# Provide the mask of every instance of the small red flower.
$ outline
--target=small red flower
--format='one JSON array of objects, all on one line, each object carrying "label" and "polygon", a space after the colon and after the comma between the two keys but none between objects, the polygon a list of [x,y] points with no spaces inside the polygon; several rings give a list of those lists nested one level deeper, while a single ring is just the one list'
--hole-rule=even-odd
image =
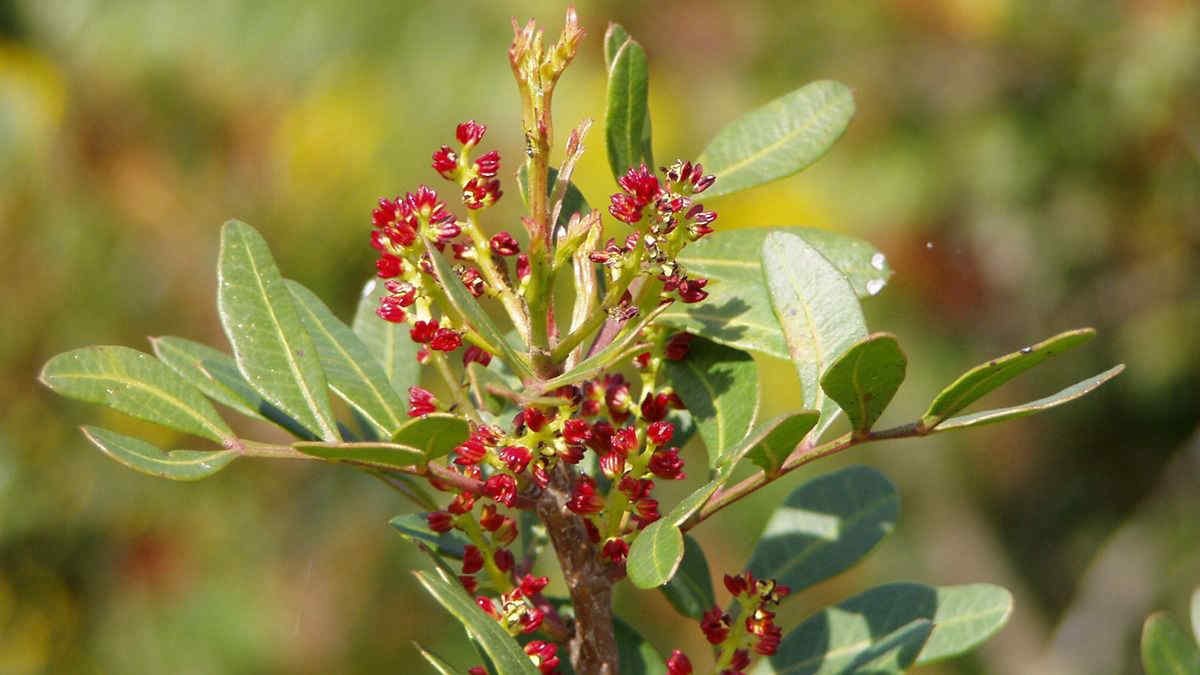
[{"label": "small red flower", "polygon": [[549,578],[545,576],[539,577],[534,577],[527,573],[520,581],[519,586],[523,594],[527,597],[532,597],[541,592],[549,582]]},{"label": "small red flower", "polygon": [[473,120],[458,124],[456,130],[456,137],[458,141],[464,145],[476,145],[483,137],[487,128],[485,125],[479,124]]},{"label": "small red flower", "polygon": [[484,484],[483,489],[484,494],[496,501],[510,507],[516,503],[517,485],[515,478],[506,474],[496,474],[487,479]]},{"label": "small red flower", "polygon": [[683,472],[684,462],[678,455],[679,448],[668,448],[670,449],[656,451],[652,456],[648,464],[648,469],[655,475],[665,480],[676,480],[685,478],[687,474]]},{"label": "small red flower", "polygon": [[453,527],[453,517],[450,513],[439,511],[435,511],[427,514],[427,521],[430,529],[436,532],[443,533],[450,531]]},{"label": "small red flower", "polygon": [[658,198],[661,191],[658,179],[644,163],[639,166],[631,168],[622,176],[618,179],[618,183],[625,193],[633,198],[639,209]]},{"label": "small red flower", "polygon": [[376,314],[384,320],[394,323],[402,323],[406,321],[407,315],[402,306],[401,300],[396,296],[384,296],[381,300],[379,308],[376,309]]},{"label": "small red flower", "polygon": [[530,405],[523,410],[523,421],[525,426],[530,430],[534,432],[538,432],[542,430],[550,418],[542,409]]},{"label": "small red flower", "polygon": [[522,473],[531,459],[531,453],[527,448],[520,446],[508,446],[499,451],[499,457],[513,473]]},{"label": "small red flower", "polygon": [[461,492],[451,501],[447,508],[450,513],[457,515],[461,515],[468,513],[472,510],[476,500],[476,496],[472,493],[468,492]]},{"label": "small red flower", "polygon": [[605,542],[601,552],[602,557],[606,558],[615,564],[619,565],[624,563],[628,557],[629,549],[629,545],[624,539],[618,538],[610,538]]},{"label": "small red flower", "polygon": [[435,170],[446,179],[452,180],[457,176],[458,170],[458,157],[456,153],[447,146],[443,146],[433,154],[433,160],[432,165]]},{"label": "small red flower", "polygon": [[648,497],[644,497],[634,502],[635,518],[638,522],[638,528],[641,529],[661,518],[658,508],[658,500]]},{"label": "small red flower", "polygon": [[627,456],[638,447],[638,441],[635,429],[626,427],[618,430],[613,434],[611,444],[612,449],[623,456]]},{"label": "small red flower", "polygon": [[377,274],[381,278],[393,278],[399,276],[403,271],[403,263],[402,259],[388,253],[384,253],[376,262]]},{"label": "small red flower", "polygon": [[423,219],[432,224],[439,225],[454,222],[454,216],[446,208],[445,204],[439,201],[435,190],[425,185],[420,185],[416,193],[407,193],[402,208],[402,212],[406,209],[412,214]]},{"label": "small red flower", "polygon": [[471,438],[454,448],[456,455],[455,463],[461,465],[475,465],[480,463],[487,456],[487,449],[481,441]]},{"label": "small red flower", "polygon": [[692,671],[692,666],[687,656],[680,649],[675,649],[666,662],[668,675],[691,675]]},{"label": "small red flower", "polygon": [[[634,198],[624,193],[614,193],[610,198],[609,212],[616,219],[629,224],[635,224],[642,219],[642,207],[638,206]],[[594,251],[588,257],[594,262],[600,264],[608,263],[608,251]]]},{"label": "small red flower", "polygon": [[573,492],[566,506],[575,513],[582,515],[597,513],[603,509],[604,503],[603,499],[597,494],[594,480],[587,476],[582,476],[577,483]]},{"label": "small red flower", "polygon": [[484,559],[482,553],[476,546],[469,544],[465,546],[462,567],[463,574],[473,574],[479,571],[483,567]]},{"label": "small red flower", "polygon": [[731,619],[728,614],[723,613],[719,607],[715,606],[703,615],[700,624],[701,629],[709,643],[714,645],[722,643],[728,635],[730,628]]},{"label": "small red flower", "polygon": [[[468,675],[487,675],[487,672],[485,668],[481,666],[474,666],[468,669]],[[669,675],[675,675],[674,673]]]},{"label": "small red flower", "polygon": [[462,341],[460,333],[448,328],[438,328],[435,334],[429,343],[430,348],[435,350],[449,352],[456,350],[462,345]]},{"label": "small red flower", "polygon": [[434,337],[439,329],[439,325],[437,320],[422,321],[418,319],[410,330],[410,336],[413,341],[422,344],[429,343]]},{"label": "small red flower", "polygon": [[647,435],[651,442],[656,446],[661,446],[669,443],[673,436],[674,432],[674,426],[670,423],[662,420],[651,423],[647,429]]},{"label": "small red flower", "polygon": [[499,170],[500,156],[498,152],[494,150],[486,153],[477,158],[474,164],[475,171],[480,177],[491,178],[497,175]]},{"label": "small red flower", "polygon": [[477,298],[482,296],[486,292],[487,285],[478,269],[471,267],[463,267],[455,270],[460,280],[472,295]]},{"label": "small red flower", "polygon": [[708,297],[708,293],[702,289],[707,285],[708,279],[684,279],[679,282],[678,290],[678,294],[681,300],[685,303],[694,303],[699,302]]},{"label": "small red flower", "polygon": [[503,523],[505,517],[498,512],[494,504],[488,504],[483,507],[479,520],[480,525],[485,531],[493,532],[499,528]]},{"label": "small red flower", "polygon": [[655,422],[663,420],[669,412],[670,406],[670,399],[668,395],[664,393],[654,394],[647,393],[640,406],[643,418],[650,422]]},{"label": "small red flower", "polygon": [[474,575],[460,575],[459,578],[460,582],[466,590],[468,594],[474,594],[478,587],[478,582]]},{"label": "small red flower", "polygon": [[516,265],[516,272],[518,279],[523,281],[529,277],[531,273],[531,266],[528,254],[522,253],[518,255]]},{"label": "small red flower", "polygon": [[676,361],[683,360],[687,356],[692,339],[692,335],[688,333],[677,333],[669,338],[665,350],[665,355],[667,359]]},{"label": "small red flower", "polygon": [[562,432],[564,440],[568,443],[573,444],[580,444],[585,443],[592,438],[592,426],[585,420],[577,418],[567,420],[564,424]]},{"label": "small red flower", "polygon": [[539,640],[533,640],[523,647],[525,652],[539,669],[541,673],[550,673],[556,668],[560,661],[556,655],[557,649],[557,645],[553,643]]},{"label": "small red flower", "polygon": [[501,189],[499,180],[495,179],[487,180],[479,178],[472,178],[463,188],[463,199],[466,206],[471,209],[478,209],[490,206],[499,200],[503,193]]},{"label": "small red flower", "polygon": [[408,415],[411,417],[418,417],[435,412],[437,409],[437,400],[432,393],[419,387],[413,386],[409,388],[409,406]]},{"label": "small red flower", "polygon": [[485,367],[489,365],[492,359],[492,355],[488,352],[479,347],[471,344],[464,352],[462,359],[464,367],[470,363],[475,362]]},{"label": "small red flower", "polygon": [[507,549],[503,548],[494,552],[493,556],[493,560],[497,567],[503,572],[508,572],[513,566],[515,562],[512,552]]},{"label": "small red flower", "polygon": [[599,465],[602,472],[608,479],[613,480],[624,474],[625,470],[625,457],[619,452],[614,451],[602,455],[599,460]]},{"label": "small red flower", "polygon": [[502,231],[491,238],[489,244],[491,251],[497,255],[504,256],[516,255],[519,251],[519,243],[511,234],[506,231]]}]

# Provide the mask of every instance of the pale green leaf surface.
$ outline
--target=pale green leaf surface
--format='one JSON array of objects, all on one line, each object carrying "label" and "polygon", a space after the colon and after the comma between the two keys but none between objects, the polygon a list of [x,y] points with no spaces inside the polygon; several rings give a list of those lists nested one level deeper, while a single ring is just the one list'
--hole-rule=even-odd
[{"label": "pale green leaf surface", "polygon": [[687,357],[679,361],[664,361],[666,379],[680,397],[691,414],[708,451],[709,467],[713,467],[746,436],[754,423],[758,408],[759,388],[757,365],[748,353],[697,337],[690,344]]},{"label": "pale green leaf surface", "polygon": [[225,358],[204,360],[201,365],[203,372],[214,381],[240,396],[251,405],[255,406],[261,417],[278,425],[298,437],[307,440],[317,440],[320,436],[312,430],[305,427],[297,420],[285,413],[265,399],[250,387],[232,358],[226,356]]},{"label": "pale green leaf surface", "polygon": [[392,323],[379,317],[376,313],[382,298],[388,294],[383,280],[371,279],[364,287],[352,324],[353,331],[376,359],[396,394],[405,397],[409,388],[420,384],[421,366],[416,357],[420,345],[411,340],[407,324]]},{"label": "pale green leaf surface", "polygon": [[264,400],[246,385],[237,390],[212,377],[204,362],[224,363],[233,373],[237,373],[236,364],[231,356],[207,345],[175,336],[150,337],[152,348],[157,358],[210,398],[247,416],[265,419],[259,411],[259,404]]},{"label": "pale green leaf surface", "polygon": [[[609,162],[614,178],[620,178],[628,169],[644,162],[653,168],[653,160],[647,151],[648,145],[648,69],[645,51],[640,44],[625,34],[624,40],[613,48],[608,68],[608,76],[606,120],[606,138]],[[610,23],[609,35],[605,37],[606,49],[613,40],[614,31]]]},{"label": "pale green leaf surface", "polygon": [[1141,660],[1147,675],[1200,675],[1200,649],[1194,639],[1164,612],[1158,612],[1148,617],[1144,624],[1141,639]]},{"label": "pale green leaf surface", "polygon": [[858,432],[869,431],[892,399],[905,377],[907,359],[893,334],[877,333],[856,344],[829,367],[821,380],[821,386],[826,395],[835,401],[846,414],[853,429]]},{"label": "pale green leaf surface", "polygon": [[203,394],[167,366],[148,354],[122,346],[91,346],[59,354],[46,363],[39,376],[40,382],[61,395],[80,400],[106,405],[129,415],[188,433],[222,442],[235,436]]},{"label": "pale green leaf surface", "polygon": [[1028,370],[1050,358],[1089,341],[1096,335],[1093,328],[1083,328],[1064,332],[1015,352],[999,357],[973,368],[962,375],[937,395],[922,418],[922,424],[927,428],[934,428],[945,419],[960,411],[983,396]]},{"label": "pale green leaf surface", "polygon": [[435,459],[445,455],[452,451],[454,447],[466,440],[469,433],[468,423],[462,418],[446,413],[432,413],[420,417],[411,419],[399,428],[391,440],[395,444],[406,446],[424,453],[426,459]]},{"label": "pale green leaf surface", "polygon": [[684,554],[677,573],[664,585],[659,588],[673,608],[683,616],[699,620],[703,614],[715,605],[715,599],[711,576],[704,551],[696,540],[689,536],[684,535]]},{"label": "pale green leaf surface", "polygon": [[339,396],[364,416],[381,436],[390,437],[403,422],[405,415],[405,404],[391,386],[387,376],[363,343],[350,328],[340,321],[314,293],[297,282],[285,280],[302,321],[317,349],[317,354],[330,386]]},{"label": "pale green leaf surface", "polygon": [[498,675],[540,675],[538,670],[516,641],[493,619],[483,612],[461,586],[418,570],[415,575],[419,583],[476,638],[490,659]]},{"label": "pale green leaf surface", "polygon": [[952,417],[939,423],[934,430],[939,432],[984,425],[1032,415],[1069,402],[1086,395],[1122,372],[1125,367],[1123,363],[1093,377],[1075,384],[1047,397],[1026,403],[1004,408],[983,411]]},{"label": "pale green leaf surface", "polygon": [[716,181],[704,195],[719,196],[743,190],[794,174],[818,160],[845,131],[855,111],[853,96],[845,85],[832,81],[817,81],[806,85],[747,114],[720,130],[699,157],[707,172],[716,176]]},{"label": "pale green leaf surface", "polygon": [[354,461],[373,465],[378,467],[391,468],[409,467],[421,463],[426,459],[422,450],[394,443],[374,442],[334,443],[305,441],[291,444],[293,448],[307,455],[328,460]]},{"label": "pale green leaf surface", "polygon": [[422,646],[421,644],[414,642],[413,644],[429,664],[441,675],[459,675],[458,671],[454,670],[451,666],[442,659]]},{"label": "pale green leaf surface", "polygon": [[803,391],[798,403],[802,408],[820,410],[821,418],[810,434],[817,439],[833,421],[838,411],[837,403],[826,397],[820,386],[821,376],[840,356],[868,335],[858,299],[848,281],[822,254],[798,236],[775,231],[766,237],[762,247],[763,267],[774,311],[788,346],[789,356],[797,370]]},{"label": "pale green leaf surface", "polygon": [[664,322],[723,344],[747,351],[764,353],[780,358],[789,358],[789,352],[778,322],[772,310],[769,292],[761,265],[763,242],[770,233],[782,231],[799,236],[816,249],[847,277],[859,298],[873,295],[883,288],[892,272],[883,254],[863,240],[827,230],[799,227],[749,228],[715,232],[686,247],[678,258],[689,275],[709,279],[709,297],[699,303],[676,303],[661,315]]},{"label": "pale green leaf surface", "polygon": [[134,470],[154,476],[180,481],[192,481],[201,479],[220,471],[237,457],[237,452],[230,450],[208,451],[176,450],[166,452],[147,442],[95,426],[85,426],[81,428],[86,437],[112,459]]},{"label": "pale green leaf surface", "polygon": [[321,438],[328,441],[338,441],[339,436],[327,393],[327,382],[312,340],[300,320],[292,298],[262,236],[250,226],[237,221],[230,221],[222,228],[218,272],[218,304],[221,321],[231,345],[239,370],[253,389],[265,399],[307,428],[318,432]]},{"label": "pale green leaf surface", "polygon": [[886,477],[868,466],[851,466],[817,477],[797,487],[773,513],[753,552],[747,567],[758,578],[776,579],[796,593],[849,569],[892,531],[899,517],[899,497]]}]

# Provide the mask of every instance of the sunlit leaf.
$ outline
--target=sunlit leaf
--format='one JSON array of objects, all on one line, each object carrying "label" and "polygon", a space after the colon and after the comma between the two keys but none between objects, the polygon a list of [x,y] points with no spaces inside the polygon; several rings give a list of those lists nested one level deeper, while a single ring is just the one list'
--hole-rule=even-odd
[{"label": "sunlit leaf", "polygon": [[1035,414],[1077,399],[1089,393],[1122,372],[1126,366],[1121,364],[1086,380],[1082,381],[1044,398],[1010,407],[983,411],[952,417],[938,424],[935,430],[940,432],[988,424]]},{"label": "sunlit leaf", "polygon": [[607,51],[609,44],[617,42],[619,34],[624,34],[620,44],[614,44],[611,50],[611,59],[608,64],[608,78],[606,122],[606,137],[610,167],[615,178],[620,178],[629,168],[645,163],[653,169],[653,159],[649,152],[648,69],[645,51],[639,43],[628,36],[624,29],[615,24],[610,24],[605,42]]},{"label": "sunlit leaf", "polygon": [[408,421],[400,427],[391,439],[392,443],[414,448],[424,453],[426,459],[435,459],[451,452],[454,447],[466,440],[469,433],[468,423],[462,418],[447,413],[432,413]]},{"label": "sunlit leaf", "polygon": [[877,333],[856,344],[832,364],[821,379],[821,386],[826,395],[837,403],[846,414],[853,429],[861,434],[869,431],[892,399],[905,377],[907,359],[894,336],[886,333]]},{"label": "sunlit leaf", "polygon": [[699,620],[703,614],[715,605],[715,599],[709,567],[703,550],[694,538],[684,535],[684,554],[678,571],[660,590],[674,608],[682,615]]},{"label": "sunlit leaf", "polygon": [[758,407],[759,389],[757,366],[752,358],[744,352],[696,337],[691,341],[686,359],[678,361],[666,360],[664,370],[667,380],[682,400],[695,422],[708,451],[710,468],[715,466],[721,458],[745,436],[754,423]]},{"label": "sunlit leaf", "polygon": [[340,397],[362,414],[383,437],[391,436],[405,419],[405,404],[392,387],[386,375],[362,342],[348,326],[341,322],[315,294],[297,282],[286,280],[287,287],[295,301],[298,314],[316,346],[319,359],[330,386]]},{"label": "sunlit leaf", "polygon": [[375,358],[397,394],[404,397],[411,386],[420,385],[421,366],[416,357],[420,345],[410,339],[408,324],[396,324],[380,318],[376,313],[382,297],[389,295],[382,280],[372,279],[364,287],[352,324],[352,329]]},{"label": "sunlit leaf", "polygon": [[770,476],[778,473],[787,457],[819,421],[820,413],[814,410],[803,410],[783,415],[781,421],[775,425],[769,434],[749,450],[746,457]]},{"label": "sunlit leaf", "polygon": [[890,482],[879,472],[864,466],[852,466],[815,478],[796,488],[771,516],[747,567],[757,578],[774,579],[798,592],[848,569],[864,556],[894,528],[899,516],[899,498]]},{"label": "sunlit leaf", "polygon": [[819,159],[845,131],[855,111],[853,96],[846,86],[834,81],[818,81],[806,85],[745,115],[720,130],[699,158],[707,172],[716,175],[716,182],[703,194],[707,197],[723,195],[743,190],[794,174]]},{"label": "sunlit leaf", "polygon": [[482,611],[460,585],[418,570],[414,574],[420,584],[476,638],[491,660],[497,675],[539,675],[539,671],[515,640],[501,626],[498,622]]},{"label": "sunlit leaf", "polygon": [[780,231],[799,236],[831,262],[850,282],[859,298],[879,293],[892,273],[883,254],[866,242],[833,231],[788,226],[784,228],[750,228],[715,232],[684,249],[678,259],[689,275],[709,279],[709,297],[701,303],[677,303],[668,308],[662,316],[664,322],[723,344],[748,351],[765,353],[780,358],[789,358],[789,352],[773,310],[761,263],[763,242],[770,233]]},{"label": "sunlit leaf", "polygon": [[249,385],[266,400],[308,428],[317,431],[323,440],[336,441],[339,437],[327,394],[327,381],[318,359],[315,346],[300,320],[292,298],[262,236],[250,226],[238,221],[228,221],[222,229],[218,271],[218,303],[220,317],[239,369]]},{"label": "sunlit leaf", "polygon": [[1144,623],[1141,640],[1141,660],[1147,675],[1195,675],[1200,672],[1200,651],[1195,640],[1164,612],[1151,614]]},{"label": "sunlit leaf", "polygon": [[176,450],[166,452],[147,442],[95,426],[85,426],[81,429],[87,438],[111,458],[134,470],[154,476],[180,481],[192,481],[201,479],[220,471],[237,457],[236,451],[230,450],[208,451]]},{"label": "sunlit leaf", "polygon": [[103,404],[130,415],[175,429],[221,442],[235,436],[201,392],[168,367],[150,355],[123,346],[91,346],[59,354],[46,363],[39,376],[40,382],[61,395],[84,401]]},{"label": "sunlit leaf", "polygon": [[774,231],[766,237],[762,249],[762,263],[773,307],[789,350],[789,355],[798,372],[803,392],[797,404],[807,409],[820,410],[821,418],[811,433],[815,439],[832,423],[838,411],[837,403],[826,397],[820,386],[820,378],[833,363],[868,334],[857,297],[846,279],[825,257],[798,236]]},{"label": "sunlit leaf", "polygon": [[973,368],[962,375],[937,395],[922,418],[921,423],[927,430],[937,427],[942,421],[960,411],[978,399],[1033,367],[1056,355],[1090,341],[1095,335],[1095,330],[1090,327],[1065,332]]}]

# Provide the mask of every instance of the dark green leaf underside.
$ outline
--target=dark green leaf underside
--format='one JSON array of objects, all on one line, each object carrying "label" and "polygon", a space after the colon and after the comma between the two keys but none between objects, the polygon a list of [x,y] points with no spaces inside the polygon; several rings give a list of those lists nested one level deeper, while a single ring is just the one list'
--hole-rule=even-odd
[{"label": "dark green leaf underside", "polygon": [[894,396],[905,376],[907,360],[895,337],[886,333],[878,333],[870,336],[852,347],[828,368],[821,380],[821,388],[845,412],[854,431],[865,432],[872,427]]}]

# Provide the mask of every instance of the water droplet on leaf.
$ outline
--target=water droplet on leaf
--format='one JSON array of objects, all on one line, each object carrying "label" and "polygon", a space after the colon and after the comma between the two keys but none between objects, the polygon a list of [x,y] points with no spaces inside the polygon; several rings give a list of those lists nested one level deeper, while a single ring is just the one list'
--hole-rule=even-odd
[{"label": "water droplet on leaf", "polygon": [[879,293],[884,287],[886,282],[881,279],[872,279],[867,282],[866,289],[869,295],[873,296]]},{"label": "water droplet on leaf", "polygon": [[884,253],[875,253],[872,257],[870,262],[871,266],[877,270],[882,271],[884,267],[886,259]]}]

